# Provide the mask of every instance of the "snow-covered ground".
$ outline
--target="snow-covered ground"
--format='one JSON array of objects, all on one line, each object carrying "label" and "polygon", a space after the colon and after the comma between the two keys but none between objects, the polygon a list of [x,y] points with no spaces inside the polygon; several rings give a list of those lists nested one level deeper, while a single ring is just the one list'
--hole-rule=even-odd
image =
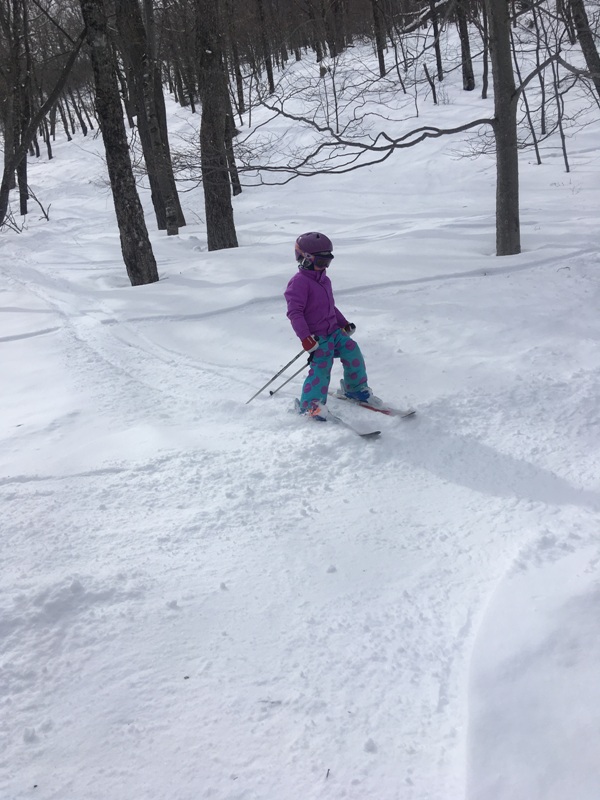
[{"label": "snow-covered ground", "polygon": [[[458,140],[429,142],[367,170],[247,190],[234,202],[240,249],[207,253],[200,193],[182,195],[189,224],[177,238],[159,234],[148,217],[162,281],[132,289],[125,273],[98,139],[55,142],[55,160],[30,163],[30,182],[50,208],[50,223],[39,219],[34,206],[22,235],[5,232],[0,240],[1,498],[2,562],[0,601],[0,799],[5,800],[341,800],[597,800],[600,793],[599,663],[600,659],[599,513],[600,509],[600,264],[598,223],[600,160],[597,122],[569,141],[572,172],[566,175],[559,150],[546,150],[542,167],[522,154],[522,256],[495,258],[493,158],[457,159]],[[338,426],[303,421],[289,411],[301,378],[275,396],[245,401],[300,349],[285,315],[282,293],[294,270],[293,243],[298,233],[319,228],[333,239],[336,257],[330,269],[339,307],[355,323],[375,393],[398,405],[413,404],[419,415],[403,422],[337,403],[338,410],[357,425],[382,429],[381,440],[364,441]],[[461,102],[491,107],[459,93],[444,108],[446,119],[461,118]],[[189,111],[170,111],[189,122]]]}]

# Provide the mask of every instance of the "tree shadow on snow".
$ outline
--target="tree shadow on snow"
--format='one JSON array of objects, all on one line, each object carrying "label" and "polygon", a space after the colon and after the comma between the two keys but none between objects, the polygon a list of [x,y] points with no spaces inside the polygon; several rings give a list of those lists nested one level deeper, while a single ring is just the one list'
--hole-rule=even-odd
[{"label": "tree shadow on snow", "polygon": [[448,481],[488,495],[553,505],[572,505],[585,507],[600,512],[600,493],[590,490],[578,488],[549,470],[502,452],[467,435],[454,435],[424,416],[419,418],[411,433],[409,428],[402,444],[403,459]]}]

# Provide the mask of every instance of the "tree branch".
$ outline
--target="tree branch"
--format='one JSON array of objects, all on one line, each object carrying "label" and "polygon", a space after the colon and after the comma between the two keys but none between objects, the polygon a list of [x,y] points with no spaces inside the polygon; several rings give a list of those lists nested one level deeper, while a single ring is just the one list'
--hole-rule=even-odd
[{"label": "tree branch", "polygon": [[[323,128],[313,121],[298,117],[270,107],[271,110],[281,113],[288,118],[303,122],[317,130],[330,134],[332,141],[322,142],[311,152],[296,163],[282,166],[275,166],[248,164],[240,170],[246,173],[251,172],[291,173],[290,177],[281,183],[286,183],[296,177],[310,177],[320,174],[343,174],[364,167],[380,163],[385,160],[397,150],[412,147],[427,139],[460,133],[484,125],[494,126],[494,118],[482,118],[451,128],[439,128],[431,126],[422,126],[393,139],[384,132],[380,132],[371,143],[352,141],[334,134],[330,128]],[[324,150],[339,149],[354,151],[346,154],[346,162],[327,167],[309,167]],[[379,154],[378,157],[359,163],[355,163],[363,153]],[[330,153],[326,160],[330,163],[335,153]],[[382,139],[385,144],[378,144]]]},{"label": "tree branch", "polygon": [[55,20],[45,8],[36,0],[31,0],[34,4],[51,23],[68,39],[71,44],[76,45],[75,41],[60,24],[59,22]]},{"label": "tree branch", "polygon": [[567,62],[559,55],[557,55],[556,59],[558,63],[562,66],[568,71],[578,77],[590,78],[592,80],[600,78],[600,74],[576,67],[572,65]]},{"label": "tree branch", "polygon": [[542,72],[553,62],[560,59],[559,53],[557,53],[550,56],[536,67],[521,83],[516,89],[512,99],[514,99],[519,97],[526,87],[536,76]]}]

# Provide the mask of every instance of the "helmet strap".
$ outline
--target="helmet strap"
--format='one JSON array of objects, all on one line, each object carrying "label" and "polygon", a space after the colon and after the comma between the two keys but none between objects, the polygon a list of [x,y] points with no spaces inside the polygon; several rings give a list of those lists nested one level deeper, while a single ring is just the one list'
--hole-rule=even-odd
[{"label": "helmet strap", "polygon": [[314,270],[314,265],[313,261],[309,258],[308,257],[304,257],[299,263],[300,263],[300,268],[306,270]]}]

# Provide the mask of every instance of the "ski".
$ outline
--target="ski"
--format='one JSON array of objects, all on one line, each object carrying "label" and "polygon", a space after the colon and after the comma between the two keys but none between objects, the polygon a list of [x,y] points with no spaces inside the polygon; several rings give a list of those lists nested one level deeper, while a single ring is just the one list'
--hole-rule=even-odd
[{"label": "ski", "polygon": [[[342,426],[361,438],[366,439],[375,439],[379,437],[382,431],[376,430],[363,432],[339,416],[335,414],[328,409],[328,414],[327,421],[330,421],[335,424]],[[294,412],[300,414],[300,404],[297,398],[294,402]],[[319,424],[324,424],[319,420],[315,420],[315,422],[319,422]]]},{"label": "ski", "polygon": [[378,407],[371,405],[368,403],[354,400],[336,392],[330,391],[329,394],[334,398],[345,401],[357,406],[376,412],[381,413],[387,416],[394,416],[402,418],[408,418],[413,416],[417,413],[415,409],[400,409],[388,406]]},{"label": "ski", "polygon": [[334,424],[338,424],[349,430],[361,438],[366,439],[374,439],[379,438],[381,431],[377,430],[362,432],[345,420],[330,411],[329,412],[328,422],[330,420],[334,422]]}]

